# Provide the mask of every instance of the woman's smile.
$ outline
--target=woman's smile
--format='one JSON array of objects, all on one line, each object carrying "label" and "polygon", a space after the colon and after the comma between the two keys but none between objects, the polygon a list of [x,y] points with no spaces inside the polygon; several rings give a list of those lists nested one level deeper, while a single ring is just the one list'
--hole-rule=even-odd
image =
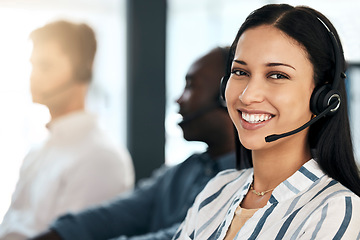
[{"label": "woman's smile", "polygon": [[273,114],[265,113],[252,113],[245,110],[239,110],[238,113],[239,111],[240,122],[242,127],[247,130],[255,130],[261,128],[271,121],[270,120],[275,116]]}]

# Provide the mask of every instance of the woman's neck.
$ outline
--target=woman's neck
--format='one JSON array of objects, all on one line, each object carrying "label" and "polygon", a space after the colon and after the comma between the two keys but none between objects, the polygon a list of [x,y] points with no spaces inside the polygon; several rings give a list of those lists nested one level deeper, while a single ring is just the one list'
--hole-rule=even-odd
[{"label": "woman's neck", "polygon": [[268,149],[255,151],[257,150],[252,151],[252,157],[254,169],[254,188],[258,191],[265,191],[274,188],[292,175],[306,162],[311,159],[310,149],[306,141],[303,141],[304,144],[299,146],[298,141],[296,145],[293,141],[287,141],[284,139],[283,143]]}]

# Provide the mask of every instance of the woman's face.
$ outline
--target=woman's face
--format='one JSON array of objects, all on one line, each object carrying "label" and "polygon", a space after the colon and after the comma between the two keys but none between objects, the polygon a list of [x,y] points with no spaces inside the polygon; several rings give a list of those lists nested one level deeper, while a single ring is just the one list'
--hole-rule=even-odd
[{"label": "woman's face", "polygon": [[308,129],[294,135],[269,143],[264,142],[267,135],[284,133],[296,129],[311,119],[312,115],[309,105],[310,98],[314,88],[313,75],[313,67],[301,45],[278,29],[268,25],[262,25],[247,30],[242,34],[238,42],[232,66],[230,79],[228,81],[226,91],[226,97],[229,114],[237,129],[241,143],[248,149],[257,150],[269,148],[289,140],[304,139]]}]

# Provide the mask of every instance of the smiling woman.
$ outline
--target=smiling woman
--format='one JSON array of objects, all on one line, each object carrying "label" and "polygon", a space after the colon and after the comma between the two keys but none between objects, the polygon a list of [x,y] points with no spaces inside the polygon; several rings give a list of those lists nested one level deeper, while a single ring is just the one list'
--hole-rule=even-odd
[{"label": "smiling woman", "polygon": [[[309,148],[305,144],[301,148],[293,143],[306,138],[307,130],[291,137],[292,139],[283,139],[270,144],[266,143],[264,137],[274,133],[290,131],[310,120],[312,116],[309,106],[311,94],[314,88],[312,65],[302,47],[298,44],[294,44],[294,40],[283,34],[279,29],[266,25],[248,30],[240,37],[232,66],[231,75],[227,85],[226,97],[230,116],[237,127],[241,142],[246,148],[254,150],[263,146],[268,147],[281,143],[285,143],[296,151],[293,155],[303,159],[309,159],[303,155],[310,156]],[[262,113],[269,120],[258,122],[253,120]],[[261,39],[269,39],[264,41]]]},{"label": "smiling woman", "polygon": [[[174,239],[355,239],[359,238],[360,212],[360,179],[353,154],[348,117],[344,79],[345,63],[341,44],[336,30],[327,18],[319,12],[309,7],[295,7],[285,4],[264,5],[250,14],[240,28],[232,45],[227,74],[224,78],[222,87],[230,116],[237,130],[241,144],[241,157],[251,161],[253,168],[239,171],[231,170],[220,173],[212,180],[198,196]],[[275,133],[289,132],[310,121],[316,119],[311,126],[272,141],[266,141],[266,137]]]},{"label": "smiling woman", "polygon": [[[168,0],[167,45],[167,106],[166,129],[167,133],[166,146],[166,160],[170,165],[182,160],[190,153],[197,150],[196,145],[187,143],[182,138],[182,132],[176,125],[179,119],[177,105],[173,102],[179,95],[187,68],[196,55],[201,54],[214,46],[222,46],[227,45],[234,39],[234,34],[239,28],[238,23],[246,19],[247,14],[265,4],[279,2],[274,0],[259,0],[255,1],[237,0],[224,0],[220,1],[208,0]],[[360,26],[360,19],[358,15],[360,7],[360,1],[352,0],[335,1],[319,0],[292,0],[287,2],[296,5],[306,5],[318,10],[325,14],[332,22],[340,34],[346,60],[350,63],[347,72],[346,86],[348,90],[349,109],[354,147],[358,163],[360,163],[360,124],[358,120],[360,116],[358,109],[360,104],[360,83],[359,79],[360,59],[360,34],[358,30]],[[181,153],[172,154],[180,147],[182,149]],[[194,36],[187,38],[182,36]],[[199,146],[199,150],[204,149]]]}]

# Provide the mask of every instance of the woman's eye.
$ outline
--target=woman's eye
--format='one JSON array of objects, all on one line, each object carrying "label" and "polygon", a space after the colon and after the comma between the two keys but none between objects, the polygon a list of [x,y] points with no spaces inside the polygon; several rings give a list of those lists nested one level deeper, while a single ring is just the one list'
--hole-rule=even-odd
[{"label": "woman's eye", "polygon": [[241,70],[234,70],[230,73],[237,75],[238,76],[242,76],[247,75],[247,73]]},{"label": "woman's eye", "polygon": [[274,73],[276,74],[272,74],[268,77],[275,79],[289,79],[289,77],[285,75],[278,73]]}]

